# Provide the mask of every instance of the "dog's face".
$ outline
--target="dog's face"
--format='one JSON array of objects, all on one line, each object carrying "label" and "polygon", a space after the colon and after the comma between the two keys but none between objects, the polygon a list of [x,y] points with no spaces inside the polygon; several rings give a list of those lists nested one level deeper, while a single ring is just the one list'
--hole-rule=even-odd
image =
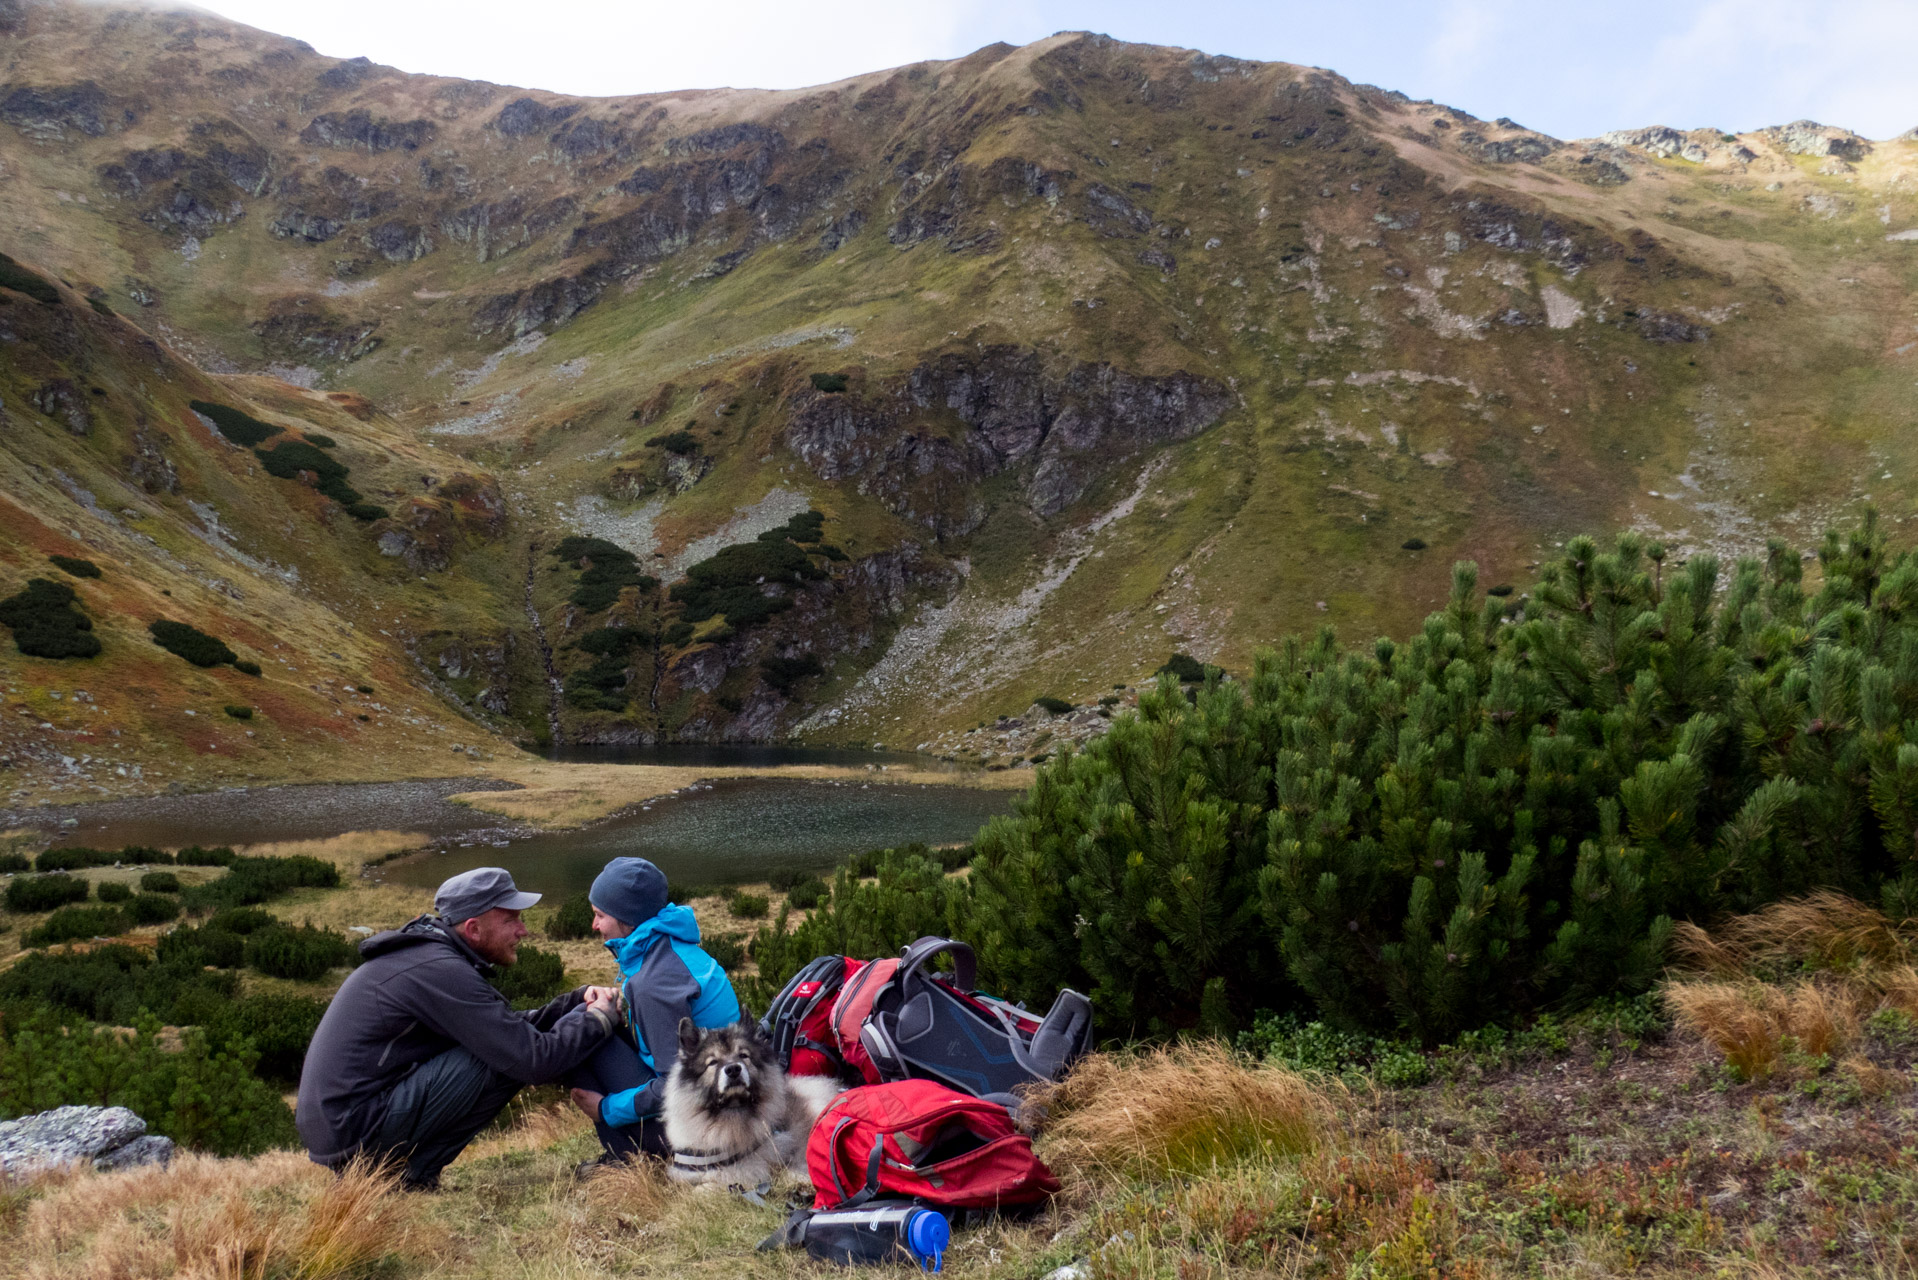
[{"label": "dog's face", "polygon": [[680,1053],[678,1066],[685,1082],[693,1088],[699,1105],[712,1113],[734,1108],[757,1108],[763,1095],[773,1086],[776,1068],[770,1044],[753,1021],[745,1020],[718,1028],[699,1029],[690,1018],[682,1018],[678,1030]]}]

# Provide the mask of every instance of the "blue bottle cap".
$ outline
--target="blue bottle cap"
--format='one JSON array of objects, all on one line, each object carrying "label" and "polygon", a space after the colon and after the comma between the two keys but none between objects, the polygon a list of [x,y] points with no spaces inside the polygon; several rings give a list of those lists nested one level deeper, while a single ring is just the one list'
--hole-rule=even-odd
[{"label": "blue bottle cap", "polygon": [[943,1254],[950,1244],[950,1229],[948,1221],[942,1214],[928,1210],[919,1210],[912,1215],[907,1224],[907,1244],[913,1255],[921,1261],[926,1270],[937,1273],[942,1270]]}]

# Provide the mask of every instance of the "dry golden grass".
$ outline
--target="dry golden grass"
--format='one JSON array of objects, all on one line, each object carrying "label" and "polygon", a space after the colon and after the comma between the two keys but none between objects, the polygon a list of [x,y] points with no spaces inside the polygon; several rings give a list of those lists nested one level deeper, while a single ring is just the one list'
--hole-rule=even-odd
[{"label": "dry golden grass", "polygon": [[1856,1039],[1861,1023],[1855,994],[1843,984],[1808,980],[1781,987],[1750,980],[1670,982],[1663,993],[1680,1025],[1714,1044],[1743,1079],[1754,1080],[1773,1074],[1791,1049],[1810,1057],[1839,1056]]},{"label": "dry golden grass", "polygon": [[422,833],[382,830],[348,832],[331,838],[254,844],[246,846],[240,851],[250,856],[309,856],[334,864],[345,878],[357,877],[367,865],[383,861],[401,852],[424,847],[432,837]]},{"label": "dry golden grass", "polygon": [[[1809,1059],[1843,1057],[1870,1014],[1887,1007],[1918,1014],[1918,972],[1911,964],[1918,940],[1894,925],[1879,911],[1837,893],[1824,891],[1729,920],[1710,933],[1690,924],[1679,927],[1674,944],[1682,962],[1678,978],[1665,984],[1664,995],[1680,1025],[1714,1045],[1744,1080],[1758,1079],[1777,1072],[1795,1053]],[[1879,1083],[1873,1071],[1852,1071],[1868,1089]]]},{"label": "dry golden grass", "polygon": [[1733,918],[1709,933],[1689,923],[1678,926],[1674,941],[1676,951],[1690,969],[1719,974],[1745,973],[1760,967],[1781,965],[1794,968],[1807,964],[1839,972],[1910,964],[1914,941],[1899,931],[1881,912],[1846,896],[1826,889],[1800,899],[1779,902],[1754,913]]},{"label": "dry golden grass", "polygon": [[0,1273],[28,1280],[145,1280],[165,1277],[248,1280],[270,1276],[298,1280],[324,1280],[361,1274],[385,1260],[418,1265],[430,1258],[443,1237],[426,1220],[419,1203],[395,1191],[396,1176],[357,1165],[338,1178],[298,1154],[282,1152],[242,1161],[182,1153],[170,1165],[102,1175],[84,1171],[59,1180],[30,1204],[0,1266]]},{"label": "dry golden grass", "polygon": [[1277,1066],[1252,1065],[1217,1041],[1199,1041],[1127,1056],[1099,1054],[1086,1057],[1062,1083],[1032,1094],[1047,1116],[1042,1155],[1061,1175],[1089,1181],[1123,1175],[1193,1174],[1248,1160],[1295,1156],[1315,1147],[1330,1127],[1335,1108],[1324,1088]]},{"label": "dry golden grass", "polygon": [[811,780],[852,780],[893,784],[957,785],[1003,789],[1021,789],[1031,781],[1030,771],[977,772],[949,770],[908,770],[855,766],[799,765],[693,768],[664,766],[568,764],[541,761],[506,760],[491,769],[493,776],[519,784],[522,790],[467,792],[448,797],[456,803],[546,827],[563,828],[595,821],[625,807],[677,791],[701,781],[741,778],[777,778]]}]

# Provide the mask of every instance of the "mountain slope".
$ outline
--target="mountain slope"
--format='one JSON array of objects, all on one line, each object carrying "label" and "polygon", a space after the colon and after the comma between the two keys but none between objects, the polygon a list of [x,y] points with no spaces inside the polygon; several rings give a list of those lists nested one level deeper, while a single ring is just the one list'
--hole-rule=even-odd
[{"label": "mountain slope", "polygon": [[[512,647],[494,702],[522,735],[597,740],[813,735],[953,746],[963,728],[1051,693],[1082,701],[1181,650],[1234,666],[1279,633],[1332,621],[1354,635],[1409,626],[1437,601],[1431,557],[1478,559],[1486,584],[1513,583],[1569,532],[1636,524],[1688,551],[1751,552],[1771,533],[1804,538],[1866,498],[1905,518],[1913,389],[1913,141],[1875,143],[1806,123],[1734,136],[1649,128],[1572,145],[1311,70],[1068,35],[792,92],[718,90],[593,100],[401,73],[193,13],[19,3],[0,35],[0,217],[21,256],[66,274],[206,366],[364,394],[404,434],[498,479],[509,516],[490,574],[522,574],[565,695],[555,708],[533,625],[501,595],[448,630],[493,653]],[[658,582],[593,611],[568,602],[593,562],[546,555],[569,533],[608,539]],[[696,564],[768,532],[789,568],[681,600],[670,586]],[[824,515],[822,542],[795,544],[772,532],[809,508]],[[769,616],[734,594],[748,588],[795,604]]]}]

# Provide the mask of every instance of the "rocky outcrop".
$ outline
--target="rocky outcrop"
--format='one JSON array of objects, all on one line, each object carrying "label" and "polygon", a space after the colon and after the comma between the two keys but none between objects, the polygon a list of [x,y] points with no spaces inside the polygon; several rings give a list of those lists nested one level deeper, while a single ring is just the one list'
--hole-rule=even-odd
[{"label": "rocky outcrop", "polygon": [[104,1171],[169,1162],[175,1149],[171,1139],[147,1135],[145,1121],[125,1107],[66,1106],[0,1124],[0,1173],[12,1179],[88,1166]]},{"label": "rocky outcrop", "polygon": [[421,639],[422,651],[442,678],[460,688],[473,688],[470,699],[474,704],[494,714],[504,714],[510,705],[514,636],[510,630],[497,636],[479,637],[434,631]]},{"label": "rocky outcrop", "polygon": [[165,451],[171,440],[165,433],[154,428],[141,418],[136,423],[130,437],[131,451],[123,460],[128,475],[148,493],[178,493],[180,486],[177,470]]},{"label": "rocky outcrop", "polygon": [[615,187],[621,194],[639,198],[638,206],[607,218],[586,223],[574,231],[566,254],[596,257],[595,274],[619,277],[680,251],[715,223],[733,226],[735,233],[759,240],[782,241],[817,214],[845,181],[846,170],[822,139],[794,146],[777,130],[755,124],[737,124],[669,140],[661,149],[669,163],[640,166]]},{"label": "rocky outcrop", "polygon": [[579,207],[577,199],[566,195],[537,204],[515,194],[503,201],[473,204],[442,216],[439,221],[439,230],[455,242],[473,248],[477,259],[482,262],[502,256],[527,245],[558,228],[577,214]]},{"label": "rocky outcrop", "polygon": [[342,113],[328,113],[314,117],[299,136],[306,144],[379,153],[396,150],[415,151],[430,142],[438,130],[430,120],[393,121],[375,117],[364,108]]},{"label": "rocky outcrop", "polygon": [[1640,336],[1649,341],[1662,344],[1703,342],[1709,339],[1712,330],[1707,326],[1694,323],[1680,316],[1653,310],[1640,310],[1632,322]]},{"label": "rocky outcrop", "polygon": [[459,472],[438,485],[430,496],[406,498],[377,527],[376,544],[382,555],[402,559],[417,574],[444,572],[467,541],[487,542],[497,538],[505,531],[507,516],[505,503],[495,478]]},{"label": "rocky outcrop", "polygon": [[517,338],[536,329],[563,324],[592,304],[599,296],[602,288],[597,281],[581,276],[567,276],[541,282],[526,289],[493,296],[476,310],[473,326],[479,332],[504,332],[508,337]]},{"label": "rocky outcrop", "polygon": [[579,103],[562,103],[549,106],[529,97],[521,97],[508,103],[488,126],[502,136],[510,138],[521,138],[545,132],[574,115],[581,108]]},{"label": "rocky outcrop", "polygon": [[84,437],[90,432],[91,414],[84,396],[70,379],[54,378],[40,385],[29,396],[30,403],[44,415],[62,424],[71,434]]},{"label": "rocky outcrop", "polygon": [[372,228],[365,237],[366,246],[389,262],[402,263],[417,261],[433,251],[434,245],[424,228],[397,220],[389,220]]},{"label": "rocky outcrop", "polygon": [[0,87],[0,119],[36,141],[64,141],[70,130],[89,137],[101,137],[112,127],[132,122],[133,114],[130,109],[115,111],[106,92],[91,80],[72,85]]},{"label": "rocky outcrop", "polygon": [[[1216,382],[1185,373],[1156,377],[1132,374],[1104,363],[1074,365],[1061,374],[1047,373],[1037,352],[1004,346],[940,357],[916,367],[900,385],[874,396],[801,391],[795,396],[785,441],[823,480],[854,480],[897,513],[925,525],[941,538],[961,536],[977,528],[985,513],[977,482],[1015,465],[1031,466],[1025,497],[1035,512],[1049,517],[1077,500],[1106,465],[1145,449],[1190,438],[1214,423],[1234,403],[1230,391]],[[956,434],[944,425],[955,417],[965,429]]]},{"label": "rocky outcrop", "polygon": [[376,335],[377,323],[341,319],[309,298],[295,298],[276,304],[268,316],[249,326],[259,339],[263,352],[271,359],[298,364],[336,362],[349,363],[378,348],[382,339]]},{"label": "rocky outcrop", "polygon": [[1811,120],[1799,120],[1786,125],[1769,128],[1763,131],[1766,137],[1788,153],[1817,157],[1833,157],[1850,162],[1859,161],[1872,150],[1872,144],[1862,137],[1841,128],[1823,125]]}]

